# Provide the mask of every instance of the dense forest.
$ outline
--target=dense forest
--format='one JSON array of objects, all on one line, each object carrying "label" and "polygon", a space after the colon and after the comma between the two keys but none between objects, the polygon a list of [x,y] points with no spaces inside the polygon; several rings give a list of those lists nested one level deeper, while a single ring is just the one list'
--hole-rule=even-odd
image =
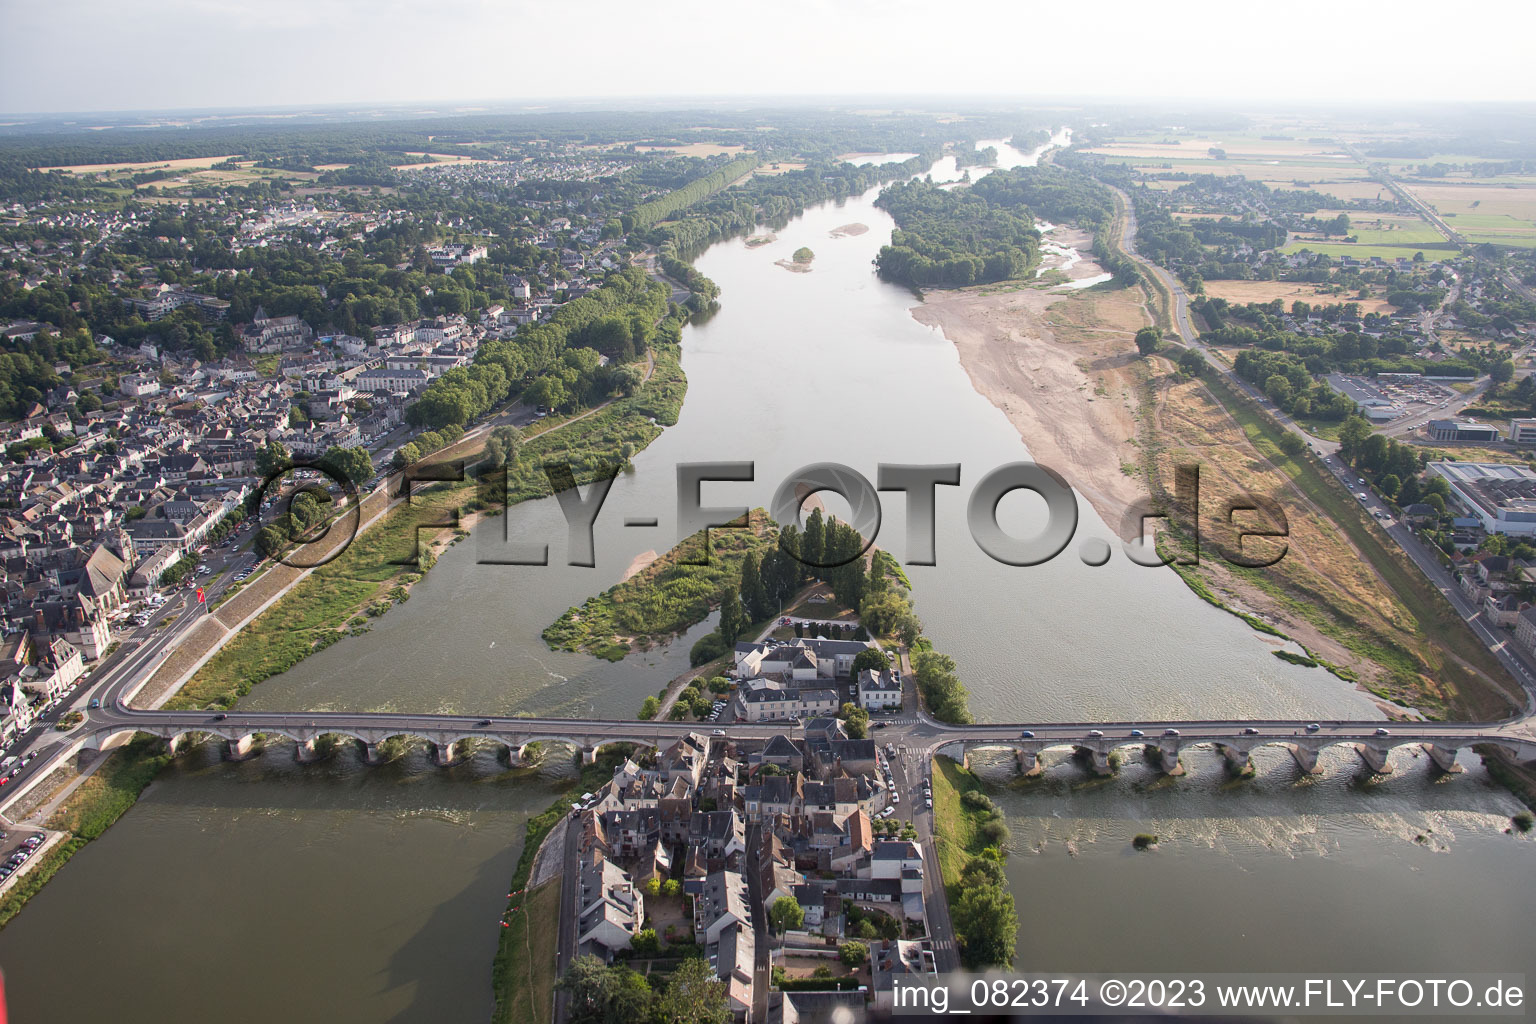
[{"label": "dense forest", "polygon": [[944,189],[928,179],[894,184],[883,191],[875,204],[890,212],[897,224],[890,244],[882,247],[875,262],[879,273],[885,279],[914,286],[962,286],[1022,277],[1038,263],[1040,237],[1028,208],[993,203],[973,188]]}]

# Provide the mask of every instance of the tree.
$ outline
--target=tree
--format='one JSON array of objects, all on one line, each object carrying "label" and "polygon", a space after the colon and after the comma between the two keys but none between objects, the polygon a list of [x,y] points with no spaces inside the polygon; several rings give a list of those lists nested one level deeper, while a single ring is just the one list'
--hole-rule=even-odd
[{"label": "tree", "polygon": [[660,702],[656,696],[647,696],[643,702],[638,715],[639,720],[650,720],[654,718],[658,711],[660,706]]},{"label": "tree", "polygon": [[[635,953],[642,955],[655,955],[660,950],[660,941],[654,928],[644,928],[631,937],[631,947]],[[649,881],[656,881],[654,877]]]},{"label": "tree", "polygon": [[371,459],[366,449],[362,447],[345,448],[334,446],[327,450],[320,460],[321,467],[338,478],[349,481],[355,485],[363,483],[373,475],[373,467]]},{"label": "tree", "polygon": [[804,910],[795,898],[784,896],[776,900],[770,910],[770,919],[776,930],[782,933],[792,929],[799,929],[804,924]]},{"label": "tree", "polygon": [[402,469],[418,461],[421,454],[415,442],[407,442],[397,449],[392,460],[392,464],[395,469]]},{"label": "tree", "polygon": [[687,958],[673,974],[666,987],[655,1002],[656,1018],[672,1024],[729,1024],[731,1013],[724,985],[715,976],[703,958]]},{"label": "tree", "polygon": [[734,644],[749,624],[736,590],[727,588],[721,599],[719,623],[717,629],[722,642],[722,649]]},{"label": "tree", "polygon": [[256,475],[268,480],[288,470],[293,464],[293,457],[288,450],[288,446],[279,441],[269,441],[256,450]]},{"label": "tree", "polygon": [[1135,341],[1138,352],[1141,356],[1146,357],[1157,351],[1161,344],[1162,334],[1160,327],[1150,326],[1138,330],[1135,336]]},{"label": "tree", "polygon": [[1369,423],[1360,415],[1350,415],[1342,424],[1339,433],[1341,452],[1347,460],[1353,462],[1365,441],[1372,433]]},{"label": "tree", "polygon": [[884,671],[888,666],[888,662],[882,651],[876,648],[868,648],[855,656],[851,668],[851,673],[856,679],[864,669],[869,669],[879,673]]},{"label": "tree", "polygon": [[1294,388],[1289,379],[1281,374],[1273,374],[1266,379],[1263,386],[1264,393],[1282,409],[1289,409],[1294,395]]},{"label": "tree", "polygon": [[802,561],[809,569],[812,576],[820,577],[821,567],[825,561],[825,531],[820,507],[814,509],[808,518],[798,554]]},{"label": "tree", "polygon": [[1398,496],[1401,486],[1401,482],[1398,476],[1388,473],[1378,481],[1377,486],[1380,492],[1389,499],[1394,499]]},{"label": "tree", "polygon": [[674,879],[668,879],[663,883],[662,890],[663,895],[670,898],[676,897],[680,895],[682,891],[682,887],[680,882]]},{"label": "tree", "polygon": [[644,884],[644,889],[645,895],[652,897],[660,896],[662,880],[658,875],[652,875]]},{"label": "tree", "polygon": [[1015,949],[1018,921],[1012,896],[1002,886],[988,886],[964,889],[952,909],[952,919],[964,966],[972,970],[1011,966]]},{"label": "tree", "polygon": [[1280,438],[1278,443],[1281,450],[1288,455],[1298,455],[1305,449],[1306,445],[1302,438],[1294,433],[1287,431]]},{"label": "tree", "polygon": [[848,941],[839,946],[839,958],[844,965],[849,968],[856,968],[868,962],[869,958],[868,946],[862,942],[854,941]]},{"label": "tree", "polygon": [[691,647],[689,656],[690,665],[695,667],[706,663],[724,655],[729,649],[720,634],[716,631],[703,636]]},{"label": "tree", "polygon": [[1508,359],[1502,359],[1492,364],[1489,370],[1489,375],[1492,381],[1499,384],[1506,383],[1513,378],[1515,368],[1513,362]]},{"label": "tree", "polygon": [[608,967],[601,958],[593,955],[582,955],[573,960],[557,986],[567,993],[571,1021],[594,1023],[604,1020],[604,1012],[616,986]]},{"label": "tree", "polygon": [[917,653],[913,660],[918,689],[933,715],[943,721],[958,724],[968,723],[971,719],[967,705],[968,694],[964,686],[955,674],[955,664],[949,656],[930,651]]},{"label": "tree", "polygon": [[1177,365],[1180,373],[1188,377],[1198,377],[1202,375],[1206,367],[1206,361],[1201,352],[1191,348],[1184,351],[1179,357]]},{"label": "tree", "polygon": [[499,426],[494,429],[488,439],[482,454],[482,461],[492,469],[515,463],[522,440],[521,432],[515,426]]},{"label": "tree", "polygon": [[867,710],[851,702],[845,702],[841,707],[838,717],[844,720],[847,733],[851,739],[863,739],[867,738],[870,716]]},{"label": "tree", "polygon": [[770,601],[758,569],[758,562],[754,554],[749,552],[742,561],[740,583],[741,604],[747,615],[748,621],[759,621],[772,615],[775,609],[774,604]]},{"label": "tree", "polygon": [[275,522],[261,529],[256,535],[254,542],[256,552],[266,558],[274,557],[284,546],[288,542],[289,536],[288,531]]}]

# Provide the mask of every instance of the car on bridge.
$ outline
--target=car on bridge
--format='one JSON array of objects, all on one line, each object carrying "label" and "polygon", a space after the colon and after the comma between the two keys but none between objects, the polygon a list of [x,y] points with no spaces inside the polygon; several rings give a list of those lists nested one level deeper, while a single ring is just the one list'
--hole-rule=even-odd
[{"label": "car on bridge", "polygon": [[1036,738],[1034,732],[1030,730],[1023,730],[1021,733],[1021,738],[1028,739]]},{"label": "car on bridge", "polygon": [[1144,731],[1140,729],[1133,729],[1129,731],[1129,736],[1136,738],[1144,737],[1145,735]]}]

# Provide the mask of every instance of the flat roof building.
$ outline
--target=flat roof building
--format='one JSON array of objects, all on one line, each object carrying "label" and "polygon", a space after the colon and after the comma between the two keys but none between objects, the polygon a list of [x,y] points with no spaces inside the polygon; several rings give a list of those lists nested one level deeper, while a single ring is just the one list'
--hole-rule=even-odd
[{"label": "flat roof building", "polygon": [[1523,466],[1493,463],[1435,462],[1428,465],[1428,471],[1446,480],[1450,487],[1454,502],[1471,517],[1479,521],[1486,532],[1520,536],[1536,536],[1536,473]]},{"label": "flat roof building", "polygon": [[1497,442],[1500,436],[1496,427],[1471,421],[1464,421],[1452,419],[1435,419],[1428,422],[1426,431],[1432,439],[1444,441],[1474,441]]},{"label": "flat roof building", "polygon": [[1512,418],[1509,424],[1509,440],[1516,444],[1536,444],[1536,418]]}]

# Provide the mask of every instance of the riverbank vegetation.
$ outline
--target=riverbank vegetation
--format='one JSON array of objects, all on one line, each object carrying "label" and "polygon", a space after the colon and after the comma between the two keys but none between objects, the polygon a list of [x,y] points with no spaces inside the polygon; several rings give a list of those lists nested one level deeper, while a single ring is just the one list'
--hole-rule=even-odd
[{"label": "riverbank vegetation", "polygon": [[75,853],[102,834],[126,812],[170,759],[162,741],[141,734],[123,748],[104,755],[107,759],[67,797],[46,823],[51,830],[66,832],[67,838],[40,856],[39,860],[0,897],[0,928],[16,915],[21,909]]},{"label": "riverbank vegetation", "polygon": [[[645,648],[673,637],[706,618],[715,607],[739,590],[743,564],[751,559],[755,579],[758,560],[777,548],[778,530],[761,508],[750,512],[745,529],[719,528],[698,531],[632,577],[570,609],[542,632],[543,640],[553,649],[580,650],[617,661],[633,647]],[[733,607],[739,617],[740,602]]]},{"label": "riverbank vegetation", "polygon": [[[506,506],[552,493],[543,465],[551,461],[570,464],[577,484],[587,484],[600,474],[609,474],[660,435],[663,426],[675,423],[687,386],[675,349],[657,351],[652,378],[632,394],[588,415],[527,436],[518,447],[516,459],[495,473],[427,485],[357,538],[341,555],[317,568],[215,654],[167,705],[172,708],[230,707],[255,684],[287,670],[311,654],[341,639],[348,622],[356,617],[366,624],[367,610],[384,600],[397,604],[436,557],[428,542],[435,532],[439,539],[453,530],[460,515],[481,512],[495,514]],[[450,453],[473,465],[484,448],[480,446]]]},{"label": "riverbank vegetation", "polygon": [[973,188],[946,189],[927,180],[901,182],[884,189],[875,204],[890,213],[897,225],[890,243],[880,249],[876,259],[877,270],[884,279],[915,287],[959,287],[1023,277],[1038,264],[1041,236],[1028,209],[1011,209],[988,201]]},{"label": "riverbank vegetation", "polygon": [[[563,826],[570,809],[569,793],[595,789],[611,778],[614,770],[633,750],[627,745],[614,745],[603,748],[594,764],[583,766],[576,778],[554,782],[557,794],[549,807],[527,820],[522,850],[509,885],[508,904],[503,914],[504,923],[492,967],[494,997],[493,1024],[535,1024],[549,1019],[554,982],[553,954],[558,929],[549,925],[559,919],[560,878],[555,878],[532,890],[527,887],[540,848],[555,828]],[[535,942],[543,955],[534,965],[529,942]]]},{"label": "riverbank vegetation", "polygon": [[[1309,659],[1381,697],[1439,718],[1498,719],[1513,709],[1498,665],[1446,602],[1309,451],[1282,444],[1287,432],[1216,373],[1191,378],[1169,373],[1151,379],[1145,392],[1141,446],[1150,490],[1170,508],[1178,508],[1172,485],[1177,465],[1200,464],[1201,505],[1218,508],[1224,500],[1244,494],[1265,494],[1283,503],[1287,533],[1283,543],[1252,538],[1241,545],[1251,559],[1282,554],[1272,565],[1248,569],[1220,558],[1220,550],[1237,550],[1235,540],[1206,522],[1199,564],[1174,566],[1197,593],[1220,607],[1237,609],[1255,627],[1299,642]],[[1167,552],[1184,561],[1194,560],[1193,533],[1177,515],[1164,541]]]},{"label": "riverbank vegetation", "polygon": [[1018,927],[1017,911],[1003,868],[1007,855],[1008,832],[1001,813],[974,774],[945,756],[933,757],[933,804],[934,838],[962,964],[970,970],[1012,966]]}]

